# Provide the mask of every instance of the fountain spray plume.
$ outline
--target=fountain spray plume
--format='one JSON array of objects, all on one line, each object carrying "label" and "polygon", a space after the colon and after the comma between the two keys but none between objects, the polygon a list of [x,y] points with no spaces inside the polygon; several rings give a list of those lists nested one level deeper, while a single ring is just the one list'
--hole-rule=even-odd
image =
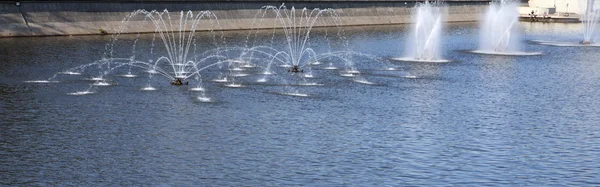
[{"label": "fountain spray plume", "polygon": [[390,59],[393,60],[415,62],[430,62],[441,63],[450,62],[450,60],[440,58],[443,51],[441,49],[442,34],[447,13],[447,12],[443,3],[436,1],[431,2],[425,1],[426,2],[416,4],[412,18],[414,23],[406,46],[406,51],[404,57],[392,58]]},{"label": "fountain spray plume", "polygon": [[518,12],[517,11],[518,1],[504,0],[499,1],[492,1],[480,26],[480,45],[478,50],[470,51],[479,54],[498,55],[523,56],[524,55],[541,55],[541,52],[527,52],[521,51],[520,40]]},{"label": "fountain spray plume", "polygon": [[586,7],[584,8],[580,8],[581,14],[582,15],[581,20],[583,24],[583,39],[582,44],[590,44],[594,43],[594,36],[597,25],[597,19],[599,14],[600,16],[600,10],[594,9],[594,0],[580,0],[580,5],[582,5]]},{"label": "fountain spray plume", "polygon": [[517,3],[513,1],[505,0],[494,1],[490,4],[481,26],[480,41],[480,51],[499,52],[514,52],[520,50],[519,41],[520,34],[518,30],[518,20]]},{"label": "fountain spray plume", "polygon": [[[162,40],[166,54],[148,62],[137,61],[131,60],[130,66],[146,69],[150,72],[154,72],[164,76],[170,79],[183,80],[198,75],[200,70],[205,68],[201,63],[205,62],[207,58],[198,61],[195,54],[196,38],[195,40],[196,31],[200,29],[208,29],[199,27],[206,23],[214,27],[219,27],[219,23],[215,14],[209,11],[201,11],[197,12],[189,11],[184,11],[178,12],[178,17],[171,18],[171,14],[168,10],[158,11],[154,10],[148,11],[141,9],[133,12],[125,18],[113,37],[110,50],[112,55],[113,48],[121,32],[132,25],[130,22],[137,23],[139,28],[144,29],[153,28],[154,36]],[[155,38],[153,38],[150,50],[151,55],[155,55]],[[162,68],[163,63],[173,70],[170,71]],[[213,34],[213,41],[216,45],[216,39]],[[218,55],[214,56],[210,56],[218,59]],[[210,30],[212,34],[214,30]],[[136,50],[134,42],[134,50]]]},{"label": "fountain spray plume", "polygon": [[412,16],[415,23],[411,34],[413,37],[407,46],[408,52],[407,56],[414,58],[416,60],[430,61],[440,59],[440,44],[445,14],[442,10],[442,4],[436,1],[432,2],[426,1],[423,3],[419,3],[416,7],[416,16]]},{"label": "fountain spray plume", "polygon": [[[302,71],[298,69],[310,64],[309,62],[314,61],[317,54],[310,46],[310,35],[313,27],[325,19],[319,19],[325,14],[332,15],[332,18],[336,25],[340,25],[334,9],[309,9],[305,8],[297,10],[295,7],[287,8],[284,3],[280,6],[264,6],[258,14],[262,15],[258,21],[260,22],[264,21],[267,14],[274,14],[275,20],[273,23],[273,28],[281,28],[286,38],[286,45],[284,50],[283,50],[262,46],[253,49],[267,50],[261,52],[264,54],[272,54],[271,57],[273,61],[287,67],[292,67],[291,71]],[[273,39],[275,35],[275,32],[273,32]]]}]

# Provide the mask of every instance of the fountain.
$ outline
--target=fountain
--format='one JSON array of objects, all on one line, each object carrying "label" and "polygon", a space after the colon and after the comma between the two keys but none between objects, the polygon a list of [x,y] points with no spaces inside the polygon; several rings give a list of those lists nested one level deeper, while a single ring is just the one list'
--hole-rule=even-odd
[{"label": "fountain", "polygon": [[[270,44],[257,34],[265,29],[251,30],[246,38],[245,47],[218,46],[225,43],[222,32],[214,32],[209,28],[218,28],[219,24],[215,15],[209,11],[191,12],[180,11],[176,17],[167,11],[156,11],[136,10],[123,19],[122,23],[115,31],[110,40],[105,46],[105,52],[102,58],[93,62],[64,70],[55,74],[47,80],[29,81],[31,83],[58,83],[57,79],[62,76],[87,76],[89,81],[93,82],[87,90],[72,93],[68,95],[84,95],[96,93],[98,87],[117,85],[117,81],[112,79],[111,75],[121,78],[139,79],[141,73],[147,73],[148,81],[143,83],[139,91],[154,91],[162,88],[154,86],[156,77],[167,78],[171,85],[184,86],[190,84],[188,90],[199,94],[198,100],[204,102],[213,101],[205,95],[206,90],[201,82],[204,77],[200,72],[207,70],[217,70],[204,75],[211,75],[211,82],[227,88],[242,88],[252,85],[282,85],[283,91],[277,92],[283,95],[302,96],[309,96],[297,90],[298,86],[321,86],[325,85],[311,80],[319,80],[318,75],[312,68],[325,71],[339,71],[340,76],[348,77],[360,84],[376,84],[365,79],[359,70],[353,67],[354,62],[369,61],[368,66],[383,65],[385,70],[395,70],[373,56],[347,50],[336,51],[331,49],[339,47],[347,49],[348,43],[341,28],[339,18],[333,9],[289,9],[282,4],[281,6],[266,6],[259,10],[253,24],[272,28]],[[133,40],[120,35],[126,29],[139,29],[141,33],[153,30],[151,43],[141,38],[139,32]],[[312,27],[321,25],[338,25],[337,27],[323,28],[319,32],[326,32],[323,39],[311,41]],[[212,34],[212,47],[210,39],[198,38],[196,31],[200,29],[208,30],[207,34]],[[275,35],[285,35],[285,42],[277,41]],[[326,48],[313,48],[314,43],[325,44]],[[256,82],[247,84],[248,79],[257,75]],[[199,53],[197,47],[204,48],[212,48]],[[339,37],[331,41],[329,36]],[[256,43],[248,45],[252,38]],[[327,67],[317,68],[326,63]],[[369,63],[374,61],[379,63]]]},{"label": "fountain", "polygon": [[392,58],[392,60],[422,62],[438,62],[436,63],[450,62],[450,60],[442,59],[441,56],[440,46],[441,36],[443,29],[443,24],[445,20],[445,14],[442,10],[441,4],[437,2],[431,3],[428,1],[416,5],[416,15],[412,16],[415,23],[409,36],[410,40],[407,44],[406,48],[407,50],[405,57],[397,58]]},{"label": "fountain", "polygon": [[600,15],[600,10],[594,8],[594,0],[580,0],[579,5],[581,5],[580,10],[581,11],[580,15],[581,15],[580,19],[583,25],[582,32],[583,37],[581,41],[577,42],[558,42],[539,40],[533,40],[533,42],[544,45],[547,45],[563,47],[574,47],[579,46],[600,47],[600,44],[596,43],[595,39],[597,39],[596,32],[598,25],[598,18]]},{"label": "fountain", "polygon": [[[216,66],[226,62],[227,57],[211,51],[196,55],[197,46],[196,31],[200,29],[200,25],[207,23],[217,29],[219,24],[215,15],[209,11],[192,12],[194,11],[179,12],[175,19],[171,19],[172,15],[167,10],[157,11],[136,10],[123,19],[121,24],[116,30],[106,47],[105,54],[102,59],[57,73],[47,80],[52,82],[59,75],[72,75],[93,74],[89,81],[95,81],[91,86],[108,86],[113,85],[112,81],[107,81],[106,77],[125,68],[127,72],[116,76],[127,78],[133,78],[140,77],[131,70],[140,69],[148,74],[150,80],[155,75],[159,75],[168,79],[172,85],[189,85],[187,79],[193,78],[200,80],[200,72],[208,68]],[[138,45],[139,32],[133,43],[130,57],[115,57],[119,52],[127,55],[128,51],[117,48],[121,44],[127,45],[127,41],[121,41],[121,31],[132,28],[142,30],[153,30],[153,39],[150,45]],[[157,90],[149,83],[140,90],[150,91]],[[69,95],[84,95],[94,93],[89,90],[74,93]],[[164,48],[158,50],[155,43],[157,39],[161,41]],[[213,36],[213,44],[218,45],[217,39],[222,37]],[[146,61],[138,59],[145,57],[152,58]],[[160,56],[157,51],[165,52]],[[139,46],[149,47],[144,50]],[[203,40],[203,44],[210,43]]]},{"label": "fountain", "polygon": [[482,54],[501,55],[539,55],[539,52],[526,52],[520,51],[520,35],[518,27],[518,21],[517,2],[506,0],[502,0],[498,2],[492,2],[489,7],[482,23],[481,22],[480,41],[479,49],[471,52]]},{"label": "fountain", "polygon": [[[340,25],[334,9],[321,9],[317,8],[310,10],[306,8],[296,10],[294,6],[289,9],[283,4],[280,7],[272,6],[266,6],[262,8],[254,22],[257,23],[262,23],[266,21],[273,21],[273,27],[271,43],[274,43],[273,39],[277,33],[277,28],[281,28],[286,40],[286,45],[281,47],[265,46],[252,47],[254,53],[266,54],[269,59],[265,72],[271,72],[271,67],[276,66],[284,67],[288,72],[295,73],[311,72],[311,62],[316,61],[321,55],[316,52],[311,46],[310,35],[313,27],[320,22],[324,22],[329,20],[333,21],[336,25]],[[337,27],[338,35],[341,31],[341,28]],[[258,30],[254,30],[253,34],[257,34]],[[275,20],[270,20],[271,17],[275,17]],[[323,16],[329,16],[324,19]]]},{"label": "fountain", "polygon": [[583,11],[581,15],[583,16],[581,20],[584,26],[583,29],[583,40],[580,44],[589,45],[594,44],[594,36],[595,30],[597,26],[597,20],[600,10],[594,9],[594,0],[590,0],[584,1],[582,0],[580,4],[584,4],[585,2],[586,8],[584,9],[580,9]]},{"label": "fountain", "polygon": [[[365,59],[367,55],[347,50],[335,51],[336,48],[348,49],[348,44],[338,16],[334,9],[311,9],[303,8],[298,10],[294,7],[288,8],[283,4],[279,6],[264,6],[256,15],[253,24],[263,27],[274,28],[269,30],[261,29],[252,29],[246,37],[245,47],[230,47],[219,49],[222,53],[235,54],[240,54],[230,61],[235,61],[239,64],[251,64],[250,68],[256,68],[251,70],[242,66],[237,66],[229,70],[235,71],[231,76],[242,73],[250,75],[258,70],[260,77],[253,80],[260,85],[281,85],[284,90],[276,93],[296,93],[292,95],[300,93],[295,87],[300,86],[319,86],[324,85],[311,80],[317,78],[318,74],[313,70],[339,70],[341,75],[351,75],[355,77],[360,76],[360,72],[353,66],[355,55]],[[338,25],[334,27],[322,28],[317,32],[324,32],[326,37],[314,40],[310,37],[314,27],[321,25]],[[224,81],[229,76],[222,76],[212,81]],[[323,62],[327,62],[327,67],[319,67]],[[313,47],[315,43],[321,44],[318,48]],[[236,85],[224,85],[229,88]],[[284,37],[284,42],[280,41],[281,37]]]}]

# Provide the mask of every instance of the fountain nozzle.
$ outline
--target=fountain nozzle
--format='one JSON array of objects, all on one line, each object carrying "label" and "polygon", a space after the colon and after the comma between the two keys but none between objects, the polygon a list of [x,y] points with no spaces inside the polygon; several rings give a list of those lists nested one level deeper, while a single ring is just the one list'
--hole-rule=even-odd
[{"label": "fountain nozzle", "polygon": [[291,68],[293,69],[288,69],[288,72],[297,73],[303,73],[303,69],[299,69],[298,65],[295,65]]},{"label": "fountain nozzle", "polygon": [[178,85],[176,86],[183,85],[188,85],[189,82],[183,82],[183,79],[181,78],[177,78],[170,82],[171,85]]}]

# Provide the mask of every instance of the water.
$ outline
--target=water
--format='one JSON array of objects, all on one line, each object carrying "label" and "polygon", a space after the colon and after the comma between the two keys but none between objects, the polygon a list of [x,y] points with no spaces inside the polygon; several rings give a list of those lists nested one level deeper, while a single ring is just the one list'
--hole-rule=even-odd
[{"label": "water", "polygon": [[[600,153],[600,112],[598,48],[553,47],[522,42],[524,51],[544,51],[540,56],[490,56],[463,52],[477,47],[479,26],[475,24],[449,24],[443,33],[443,56],[456,61],[448,63],[425,63],[393,62],[393,68],[383,69],[379,61],[356,59],[354,63],[361,76],[372,84],[362,84],[360,78],[338,76],[345,69],[326,70],[330,63],[339,64],[335,59],[325,59],[313,69],[314,81],[322,86],[293,86],[299,91],[275,92],[282,85],[253,83],[262,75],[259,67],[247,77],[235,77],[235,83],[246,87],[230,89],[210,80],[219,78],[220,69],[203,72],[205,92],[189,91],[197,86],[194,78],[188,86],[170,86],[167,79],[148,76],[142,69],[131,69],[138,77],[130,78],[117,76],[128,73],[128,68],[103,77],[112,86],[94,87],[88,95],[68,95],[87,90],[94,81],[86,80],[96,72],[85,72],[80,75],[59,74],[56,83],[37,83],[24,81],[43,80],[67,69],[95,61],[103,55],[108,36],[91,36],[0,39],[0,117],[0,164],[2,185],[49,186],[246,186],[344,186],[348,185],[365,186],[492,186],[598,186],[600,182],[597,158]],[[345,27],[349,49],[384,59],[402,53],[409,27],[391,26],[387,27]],[[563,24],[521,23],[523,40],[569,40],[579,38],[582,24]],[[225,32],[228,46],[245,45],[246,32]],[[318,50],[327,44],[323,30],[313,29],[310,46]],[[137,45],[150,45],[153,35],[134,35],[121,35],[123,43],[138,40]],[[117,45],[114,50],[131,52],[131,45]],[[196,33],[196,39],[211,38],[210,34]],[[275,37],[273,42],[278,43],[285,45],[285,37]],[[139,52],[136,59],[148,59],[151,55]],[[198,46],[198,51],[210,50],[213,46]],[[258,35],[269,40],[273,34]],[[154,91],[146,91],[149,81]]]}]

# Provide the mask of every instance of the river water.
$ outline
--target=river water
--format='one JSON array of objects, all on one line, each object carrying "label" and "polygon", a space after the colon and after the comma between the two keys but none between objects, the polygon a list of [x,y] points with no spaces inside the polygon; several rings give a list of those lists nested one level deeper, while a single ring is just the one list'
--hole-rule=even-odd
[{"label": "river water", "polygon": [[[348,49],[377,57],[399,71],[382,71],[372,68],[374,61],[357,59],[354,66],[374,85],[360,84],[329,70],[314,70],[314,80],[323,86],[294,86],[294,90],[306,94],[310,97],[295,97],[272,93],[284,86],[251,84],[252,76],[238,79],[246,88],[227,88],[208,79],[218,76],[217,72],[207,71],[204,83],[206,94],[213,102],[199,102],[197,92],[188,91],[188,86],[170,86],[167,79],[153,78],[156,91],[140,91],[149,81],[148,75],[132,78],[109,76],[113,86],[94,88],[95,94],[76,96],[67,94],[89,88],[88,75],[73,76],[57,75],[60,82],[51,84],[26,83],[26,81],[46,79],[63,70],[93,62],[103,57],[110,36],[95,36],[8,38],[0,39],[0,185],[40,186],[355,186],[600,186],[600,61],[600,48],[546,46],[533,44],[530,40],[580,41],[582,24],[561,24],[521,23],[523,51],[544,52],[538,56],[494,56],[466,53],[478,46],[478,25],[473,23],[448,24],[443,37],[443,57],[454,61],[449,63],[425,63],[389,62],[385,59],[402,56],[409,31],[407,26],[350,27],[344,29]],[[223,33],[229,46],[243,45],[246,39],[245,31]],[[316,28],[312,38],[314,48],[322,50],[324,34]],[[127,58],[132,45],[124,45],[118,52]],[[139,36],[140,44],[153,38],[151,34]],[[125,35],[123,40],[133,40],[136,35]],[[284,37],[275,37],[275,41],[286,42]]]}]

